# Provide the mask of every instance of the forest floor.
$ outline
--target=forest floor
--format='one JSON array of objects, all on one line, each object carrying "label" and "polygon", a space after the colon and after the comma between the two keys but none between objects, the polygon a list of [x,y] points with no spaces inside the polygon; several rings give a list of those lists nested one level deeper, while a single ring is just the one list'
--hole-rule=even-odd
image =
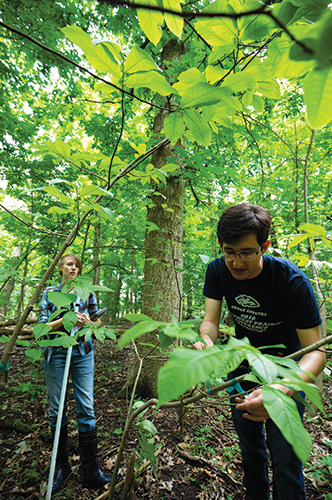
[{"label": "forest floor", "polygon": [[[166,500],[170,499],[203,500],[239,500],[244,498],[245,493],[242,483],[242,473],[239,447],[227,407],[209,400],[202,404],[185,409],[183,434],[180,434],[178,414],[175,409],[149,411],[144,417],[152,421],[158,431],[154,441],[159,447],[157,452],[156,475],[150,464],[137,476],[131,494],[125,494],[125,500]],[[0,500],[33,500],[45,498],[52,447],[48,424],[48,408],[43,373],[40,362],[33,364],[26,358],[23,347],[16,346],[10,358],[10,375],[8,384],[0,383]],[[117,398],[118,391],[124,384],[128,368],[133,361],[130,349],[116,350],[114,341],[108,341],[104,344],[95,343],[95,406],[99,444],[99,462],[103,471],[111,473],[114,466],[127,413],[127,400]],[[314,439],[310,460],[304,468],[308,500],[324,500],[332,490],[332,389],[329,378],[325,377],[323,398],[326,416],[319,415],[310,420],[308,416],[305,417],[305,426]],[[77,431],[73,395],[70,382],[69,387],[69,443],[72,471],[63,490],[51,498],[89,500],[107,498],[107,487],[97,490],[83,489],[81,483]],[[135,449],[138,469],[141,465],[139,457],[139,436],[136,427],[130,431],[118,476],[119,481],[124,480],[128,458]],[[123,492],[120,488],[113,498],[120,500]],[[0,357],[5,347],[4,343],[0,344]]]}]

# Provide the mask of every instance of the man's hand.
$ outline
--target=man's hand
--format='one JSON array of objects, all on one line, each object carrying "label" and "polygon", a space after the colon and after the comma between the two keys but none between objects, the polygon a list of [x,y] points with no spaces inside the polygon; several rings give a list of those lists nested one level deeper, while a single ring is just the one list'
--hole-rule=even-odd
[{"label": "man's hand", "polygon": [[263,404],[263,399],[261,389],[256,389],[248,396],[239,396],[235,398],[236,402],[237,402],[236,409],[240,410],[244,410],[246,412],[241,416],[249,420],[258,422],[266,420],[270,418],[268,413],[265,408]]},{"label": "man's hand", "polygon": [[208,337],[207,337],[203,339],[205,343],[199,341],[193,344],[193,346],[196,348],[194,349],[200,350],[205,349],[214,345],[214,344],[210,338]]}]

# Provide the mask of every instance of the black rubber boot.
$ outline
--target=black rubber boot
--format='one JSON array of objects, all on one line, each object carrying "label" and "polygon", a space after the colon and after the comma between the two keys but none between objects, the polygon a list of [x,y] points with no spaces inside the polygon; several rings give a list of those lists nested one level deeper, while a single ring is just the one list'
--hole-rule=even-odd
[{"label": "black rubber boot", "polygon": [[98,464],[97,441],[97,433],[95,428],[86,432],[79,432],[79,443],[83,473],[83,486],[91,489],[95,488],[99,488],[112,481],[112,475],[104,474],[99,468]]},{"label": "black rubber boot", "polygon": [[[58,447],[56,463],[56,472],[53,484],[52,491],[52,495],[60,491],[63,487],[66,479],[69,475],[71,471],[70,466],[68,462],[67,431],[67,425],[61,427],[60,432]],[[55,428],[51,428],[52,433],[54,442]]]}]

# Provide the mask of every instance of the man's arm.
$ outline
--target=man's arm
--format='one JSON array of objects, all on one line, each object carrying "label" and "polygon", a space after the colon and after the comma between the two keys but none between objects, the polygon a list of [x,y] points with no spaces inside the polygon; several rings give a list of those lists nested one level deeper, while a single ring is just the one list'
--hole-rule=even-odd
[{"label": "man's arm", "polygon": [[[236,400],[239,404],[235,407],[240,410],[245,410],[249,413],[244,413],[243,417],[253,421],[261,421],[266,420],[269,416],[263,405],[263,400],[261,390],[257,389],[250,394],[243,403],[243,398],[237,397]],[[299,374],[304,382],[313,382],[315,378],[319,375],[326,365],[326,357],[324,352],[316,350],[304,355],[299,362],[301,369],[312,374],[314,377],[312,378],[304,373]],[[310,347],[321,339],[320,325],[309,329],[297,329],[297,332],[302,348]],[[284,386],[277,384],[273,384],[273,387],[280,390],[290,397],[292,397],[296,392]]]},{"label": "man's arm", "polygon": [[210,347],[214,345],[218,338],[219,326],[222,302],[221,301],[209,298],[205,298],[205,315],[202,323],[200,327],[200,335],[202,339],[207,343],[205,344],[199,341],[194,344],[197,350],[201,350],[205,348]]}]

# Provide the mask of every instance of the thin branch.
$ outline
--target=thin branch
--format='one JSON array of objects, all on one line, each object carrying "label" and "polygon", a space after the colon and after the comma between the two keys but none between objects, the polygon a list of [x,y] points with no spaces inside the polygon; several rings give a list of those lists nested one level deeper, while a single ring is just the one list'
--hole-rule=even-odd
[{"label": "thin branch", "polygon": [[296,39],[284,24],[275,17],[270,7],[266,5],[262,5],[262,7],[248,11],[238,12],[240,13],[232,12],[227,13],[223,12],[218,12],[188,11],[175,11],[171,9],[156,5],[147,5],[143,3],[138,3],[125,0],[103,0],[103,2],[114,6],[120,5],[129,7],[133,9],[143,9],[145,10],[171,14],[175,16],[185,19],[199,18],[203,18],[207,19],[216,17],[232,19],[236,20],[245,17],[250,16],[265,15],[274,21],[294,42],[302,47],[304,51],[310,54],[314,53],[312,49],[304,44],[302,41]]},{"label": "thin branch", "polygon": [[131,99],[134,98],[141,102],[157,108],[161,110],[165,110],[167,109],[153,103],[140,98],[132,93],[124,90],[112,83],[97,75],[91,71],[77,63],[68,57],[57,51],[48,47],[32,37],[13,27],[7,24],[0,21],[0,26],[25,38],[41,48],[46,51],[51,53],[56,56],[64,60],[77,68],[81,71],[87,73],[95,79],[100,81],[110,86],[118,91],[122,94],[128,95]]},{"label": "thin branch", "polygon": [[0,203],[0,207],[4,210],[6,211],[20,222],[27,226],[35,231],[50,235],[55,236],[65,237],[68,236],[61,233],[57,233],[41,229],[35,227],[31,224],[24,221],[20,218],[14,213],[10,210],[1,204]]},{"label": "thin branch", "polygon": [[249,135],[250,135],[256,146],[259,154],[261,170],[262,174],[261,181],[261,193],[263,192],[264,176],[264,169],[263,160],[260,148],[258,143],[256,139],[253,135],[249,129],[247,121],[245,117],[244,113],[242,113],[243,120],[245,125],[245,127]]}]

